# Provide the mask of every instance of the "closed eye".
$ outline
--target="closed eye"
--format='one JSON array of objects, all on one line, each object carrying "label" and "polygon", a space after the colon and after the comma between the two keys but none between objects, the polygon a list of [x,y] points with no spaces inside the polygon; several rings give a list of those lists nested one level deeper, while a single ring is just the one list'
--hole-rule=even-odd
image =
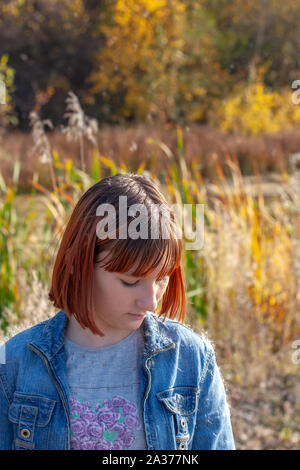
[{"label": "closed eye", "polygon": [[126,286],[131,287],[137,285],[138,281],[137,281],[134,283],[128,283],[122,280],[121,279],[122,284]]},{"label": "closed eye", "polygon": [[[123,285],[128,287],[132,287],[137,285],[139,281],[137,281],[133,283],[129,283],[125,281],[121,280],[121,281]],[[161,283],[166,281],[168,278],[169,277],[165,277],[161,279],[157,281],[157,282]]]}]

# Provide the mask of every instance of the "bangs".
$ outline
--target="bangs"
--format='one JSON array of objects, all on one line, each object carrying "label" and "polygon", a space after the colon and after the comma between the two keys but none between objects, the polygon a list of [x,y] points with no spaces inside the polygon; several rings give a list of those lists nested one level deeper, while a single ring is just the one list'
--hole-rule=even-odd
[{"label": "bangs", "polygon": [[[140,217],[132,216],[128,216],[127,221],[131,224],[137,224],[143,232],[143,237],[140,236],[141,232],[136,232],[133,238],[129,227],[126,228],[126,239],[121,237],[116,239],[107,238],[98,242],[96,245],[97,256],[102,251],[108,251],[109,255],[101,260],[102,267],[112,272],[127,273],[135,277],[145,277],[161,265],[159,276],[161,277],[170,276],[181,263],[182,242],[179,236],[180,232],[174,214],[166,204],[161,204],[157,210],[157,205],[148,204],[143,206],[146,211],[146,216],[142,221]],[[120,226],[117,232],[117,238],[120,234]],[[117,220],[117,226],[120,221],[118,213]]]},{"label": "bangs", "polygon": [[108,250],[109,254],[102,260],[96,264],[101,263],[101,266],[109,271],[114,272],[126,273],[130,271],[130,275],[134,277],[143,277],[148,275],[153,271],[162,263],[162,267],[158,275],[160,278],[171,275],[180,264],[181,260],[181,246],[175,238],[167,239],[143,239],[131,240],[133,239],[120,240],[106,243],[103,248]]}]

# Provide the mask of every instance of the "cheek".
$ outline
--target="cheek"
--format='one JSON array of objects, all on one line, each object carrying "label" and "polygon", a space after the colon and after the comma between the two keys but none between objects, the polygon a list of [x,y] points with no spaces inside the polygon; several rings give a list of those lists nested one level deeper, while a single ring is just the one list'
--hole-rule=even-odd
[{"label": "cheek", "polygon": [[164,294],[167,289],[168,285],[168,284],[164,285],[159,291],[159,297],[161,298]]},{"label": "cheek", "polygon": [[107,279],[109,278],[102,274],[98,272],[94,277],[93,281],[94,297],[97,301],[102,303],[106,303],[109,298],[109,297],[113,298],[115,297],[111,294],[113,293],[115,289],[115,284],[114,286],[113,280]]}]

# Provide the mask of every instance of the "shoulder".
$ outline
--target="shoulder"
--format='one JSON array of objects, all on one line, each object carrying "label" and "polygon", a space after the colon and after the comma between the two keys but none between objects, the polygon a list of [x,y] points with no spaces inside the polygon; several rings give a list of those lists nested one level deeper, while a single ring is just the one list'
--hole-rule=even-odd
[{"label": "shoulder", "polygon": [[27,345],[30,343],[42,348],[45,352],[50,354],[55,352],[58,342],[62,340],[67,320],[66,314],[61,309],[59,312],[49,318],[18,333],[13,336],[4,343],[8,355],[11,354],[17,355],[16,354],[24,352],[24,348],[28,351]]},{"label": "shoulder", "polygon": [[0,387],[2,396],[5,396],[8,403],[12,402],[14,392],[17,386],[21,387],[28,379],[28,370],[30,370],[30,380],[32,384],[36,383],[37,371],[36,367],[40,367],[39,363],[40,359],[35,355],[28,346],[29,343],[33,343],[39,340],[44,334],[44,332],[52,318],[51,318],[28,328],[21,330],[20,326],[10,330],[9,333],[9,337],[4,338],[5,342],[1,345],[0,370]]},{"label": "shoulder", "polygon": [[160,329],[161,333],[168,337],[178,345],[182,349],[189,349],[190,351],[197,352],[204,356],[208,359],[210,357],[214,355],[214,347],[212,341],[208,338],[207,333],[203,331],[200,333],[196,332],[190,325],[181,323],[175,320],[167,318],[165,320],[161,317],[156,317],[159,324]]},{"label": "shoulder", "polygon": [[42,335],[44,330],[51,319],[49,319],[30,327],[23,330],[19,327],[16,328],[10,332],[9,337],[4,338],[4,342],[1,347],[5,352],[5,357],[6,361],[17,359],[18,357],[23,355],[28,343],[33,341]]}]

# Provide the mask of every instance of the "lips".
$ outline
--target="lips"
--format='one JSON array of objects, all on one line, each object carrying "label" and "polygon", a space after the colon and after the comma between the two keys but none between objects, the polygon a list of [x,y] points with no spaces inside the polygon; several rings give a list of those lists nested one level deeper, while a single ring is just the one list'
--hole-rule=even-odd
[{"label": "lips", "polygon": [[134,317],[138,318],[142,318],[146,316],[147,315],[142,313],[140,314],[134,314],[130,312],[128,312],[128,314]]}]

